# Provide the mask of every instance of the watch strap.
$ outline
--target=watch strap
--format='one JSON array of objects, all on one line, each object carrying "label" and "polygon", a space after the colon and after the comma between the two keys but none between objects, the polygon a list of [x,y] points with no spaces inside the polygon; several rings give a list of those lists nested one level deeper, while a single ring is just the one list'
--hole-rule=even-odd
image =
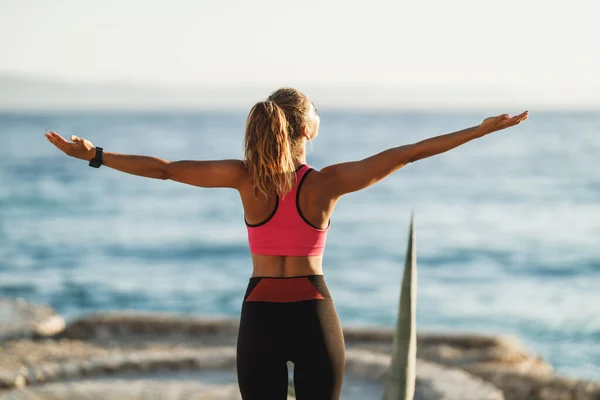
[{"label": "watch strap", "polygon": [[102,164],[103,160],[102,156],[103,152],[103,148],[99,147],[95,147],[96,151],[95,157],[91,160],[90,159],[89,165],[90,167],[99,168]]}]

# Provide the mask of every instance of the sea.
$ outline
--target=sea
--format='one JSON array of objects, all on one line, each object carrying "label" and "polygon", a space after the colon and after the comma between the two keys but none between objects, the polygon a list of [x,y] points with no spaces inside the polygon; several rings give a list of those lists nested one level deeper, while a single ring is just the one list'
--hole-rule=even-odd
[{"label": "sea", "polygon": [[[411,163],[370,188],[342,197],[334,212],[324,259],[325,276],[344,326],[390,327],[395,325],[411,215],[414,215],[418,272],[417,325],[421,332],[467,332],[514,335],[564,376],[599,380],[600,368],[600,113],[531,111],[530,118],[517,127],[499,131],[438,156]],[[65,156],[42,136],[51,129],[64,136],[78,135],[111,152],[150,155],[170,160],[242,158],[245,112],[232,111],[138,112],[0,112],[0,295],[51,305],[69,321],[92,312],[122,310],[170,312],[180,315],[238,316],[251,268],[246,232],[239,196],[234,190],[200,188],[169,181],[142,178],[106,168],[89,168],[86,162]],[[482,112],[325,111],[321,112],[321,134],[307,146],[307,162],[315,168],[364,158],[387,149],[473,126],[489,115]],[[500,110],[517,114],[523,110]]]}]

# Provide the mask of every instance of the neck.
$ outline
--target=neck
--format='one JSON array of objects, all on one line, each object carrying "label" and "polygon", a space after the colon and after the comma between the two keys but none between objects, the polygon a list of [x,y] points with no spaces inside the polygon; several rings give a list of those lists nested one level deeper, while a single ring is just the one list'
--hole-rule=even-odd
[{"label": "neck", "polygon": [[306,159],[305,143],[302,143],[302,146],[298,146],[297,151],[293,151],[294,157],[294,164],[296,168],[301,165],[303,165],[307,164]]},{"label": "neck", "polygon": [[300,158],[295,158],[294,160],[294,164],[296,168],[301,165],[303,165],[307,164],[305,156]]}]

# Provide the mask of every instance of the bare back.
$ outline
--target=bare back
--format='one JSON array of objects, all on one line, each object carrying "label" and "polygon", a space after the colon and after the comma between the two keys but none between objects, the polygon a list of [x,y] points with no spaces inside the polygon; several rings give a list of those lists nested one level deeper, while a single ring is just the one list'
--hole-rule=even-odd
[{"label": "bare back", "polygon": [[[322,256],[273,256],[252,254],[253,268],[253,276],[263,276],[286,277],[309,275],[323,275]],[[305,218],[315,227],[326,229],[336,202],[329,198],[323,188],[325,181],[319,171],[314,170],[306,177],[299,194],[299,206]],[[249,172],[239,187],[239,191],[243,206],[246,221],[250,224],[258,224],[268,219],[273,212],[276,204],[276,198],[272,197],[265,201],[262,197],[256,198],[252,184],[252,179]]]}]

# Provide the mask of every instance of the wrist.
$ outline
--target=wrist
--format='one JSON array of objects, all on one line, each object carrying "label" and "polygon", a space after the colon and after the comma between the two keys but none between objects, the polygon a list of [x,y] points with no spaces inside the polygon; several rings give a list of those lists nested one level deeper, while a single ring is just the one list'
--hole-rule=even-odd
[{"label": "wrist", "polygon": [[102,165],[103,165],[103,149],[100,147],[95,147],[94,152],[95,153],[94,157],[90,160],[88,165],[91,167],[98,168]]},{"label": "wrist", "polygon": [[96,156],[96,147],[93,147],[93,148],[89,150],[87,155],[85,158],[88,162],[92,161]]},{"label": "wrist", "polygon": [[484,136],[492,132],[487,128],[481,125],[481,124],[473,128],[475,130],[473,131],[477,138],[483,137]]}]

